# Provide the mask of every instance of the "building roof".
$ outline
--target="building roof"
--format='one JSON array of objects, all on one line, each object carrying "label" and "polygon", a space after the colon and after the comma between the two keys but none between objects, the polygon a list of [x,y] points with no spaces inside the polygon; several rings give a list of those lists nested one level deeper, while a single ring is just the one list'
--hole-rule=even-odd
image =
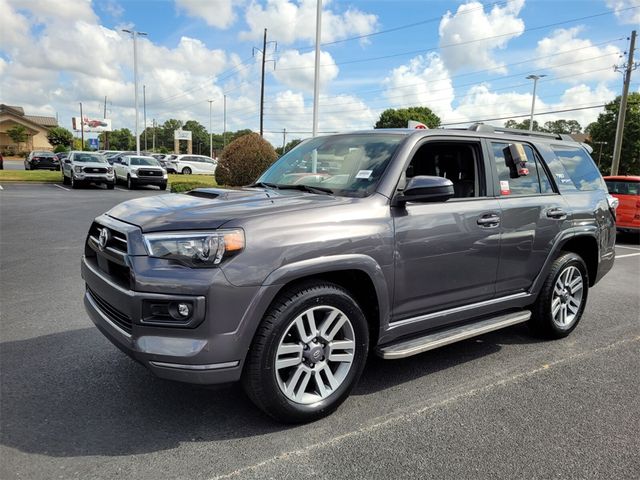
[{"label": "building roof", "polygon": [[6,113],[21,117],[30,122],[43,127],[48,128],[54,127],[58,126],[58,120],[54,117],[45,116],[29,115],[25,115],[24,108],[17,106],[11,106],[3,104],[0,104],[0,113]]}]

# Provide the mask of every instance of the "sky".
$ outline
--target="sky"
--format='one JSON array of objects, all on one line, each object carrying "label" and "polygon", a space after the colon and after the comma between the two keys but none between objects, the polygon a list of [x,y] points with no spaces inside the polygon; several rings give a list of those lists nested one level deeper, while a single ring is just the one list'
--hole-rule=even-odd
[{"label": "sky", "polygon": [[[71,128],[71,116],[78,116],[80,101],[85,115],[102,119],[106,95],[108,116],[115,128],[134,128],[133,46],[131,36],[121,29],[133,29],[148,34],[137,39],[141,109],[142,88],[145,84],[147,125],[172,118],[197,120],[209,129],[211,103],[211,128],[216,134],[223,131],[223,99],[226,95],[227,131],[248,128],[258,131],[263,32],[267,28],[264,130],[266,138],[278,147],[286,130],[286,140],[311,136],[316,14],[316,0],[74,0],[0,0],[0,103],[22,106],[31,115],[58,115],[60,125]],[[622,74],[613,69],[626,63],[630,32],[640,26],[640,0],[485,0],[479,1],[323,0],[319,111],[319,132],[371,129],[383,109],[425,105],[439,115],[443,125],[461,127],[476,120],[501,126],[508,117],[522,121],[530,112],[533,86],[528,74],[545,75],[537,83],[536,102],[537,121],[575,119],[584,127],[597,118],[603,104],[614,99],[622,90]],[[640,91],[639,68],[632,75],[631,91]]]}]

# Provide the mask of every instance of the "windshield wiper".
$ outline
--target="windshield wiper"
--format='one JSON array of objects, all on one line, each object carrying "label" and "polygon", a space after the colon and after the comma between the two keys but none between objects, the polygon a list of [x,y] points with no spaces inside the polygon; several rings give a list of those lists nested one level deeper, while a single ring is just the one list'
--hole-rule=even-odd
[{"label": "windshield wiper", "polygon": [[278,189],[280,188],[277,184],[265,182],[259,182],[246,186],[249,188],[261,188]]},{"label": "windshield wiper", "polygon": [[324,194],[333,195],[333,190],[325,187],[312,186],[303,184],[284,185],[280,184],[281,185],[277,185],[277,188],[282,189],[287,189],[298,190],[310,193],[320,194]]}]

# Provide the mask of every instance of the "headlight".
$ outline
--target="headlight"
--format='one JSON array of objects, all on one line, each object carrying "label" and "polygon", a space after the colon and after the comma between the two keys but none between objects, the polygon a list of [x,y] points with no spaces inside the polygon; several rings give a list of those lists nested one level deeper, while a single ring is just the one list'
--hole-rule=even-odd
[{"label": "headlight", "polygon": [[114,173],[113,172],[113,168],[112,167],[108,167],[107,169],[107,173],[110,174]]},{"label": "headlight", "polygon": [[243,250],[245,243],[244,231],[239,229],[221,230],[213,232],[157,233],[144,235],[145,241],[149,255],[154,257],[174,260],[191,267],[210,267],[219,264],[222,260]]},{"label": "headlight", "polygon": [[75,166],[74,169],[75,172],[78,173],[82,172],[82,167],[80,166]]}]

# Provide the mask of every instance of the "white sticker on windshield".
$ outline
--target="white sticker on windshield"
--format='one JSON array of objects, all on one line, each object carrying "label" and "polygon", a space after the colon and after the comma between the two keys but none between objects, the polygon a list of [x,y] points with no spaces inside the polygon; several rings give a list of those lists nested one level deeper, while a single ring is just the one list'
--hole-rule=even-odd
[{"label": "white sticker on windshield", "polygon": [[360,179],[369,179],[371,176],[373,172],[372,170],[360,170],[357,174],[355,178]]}]

